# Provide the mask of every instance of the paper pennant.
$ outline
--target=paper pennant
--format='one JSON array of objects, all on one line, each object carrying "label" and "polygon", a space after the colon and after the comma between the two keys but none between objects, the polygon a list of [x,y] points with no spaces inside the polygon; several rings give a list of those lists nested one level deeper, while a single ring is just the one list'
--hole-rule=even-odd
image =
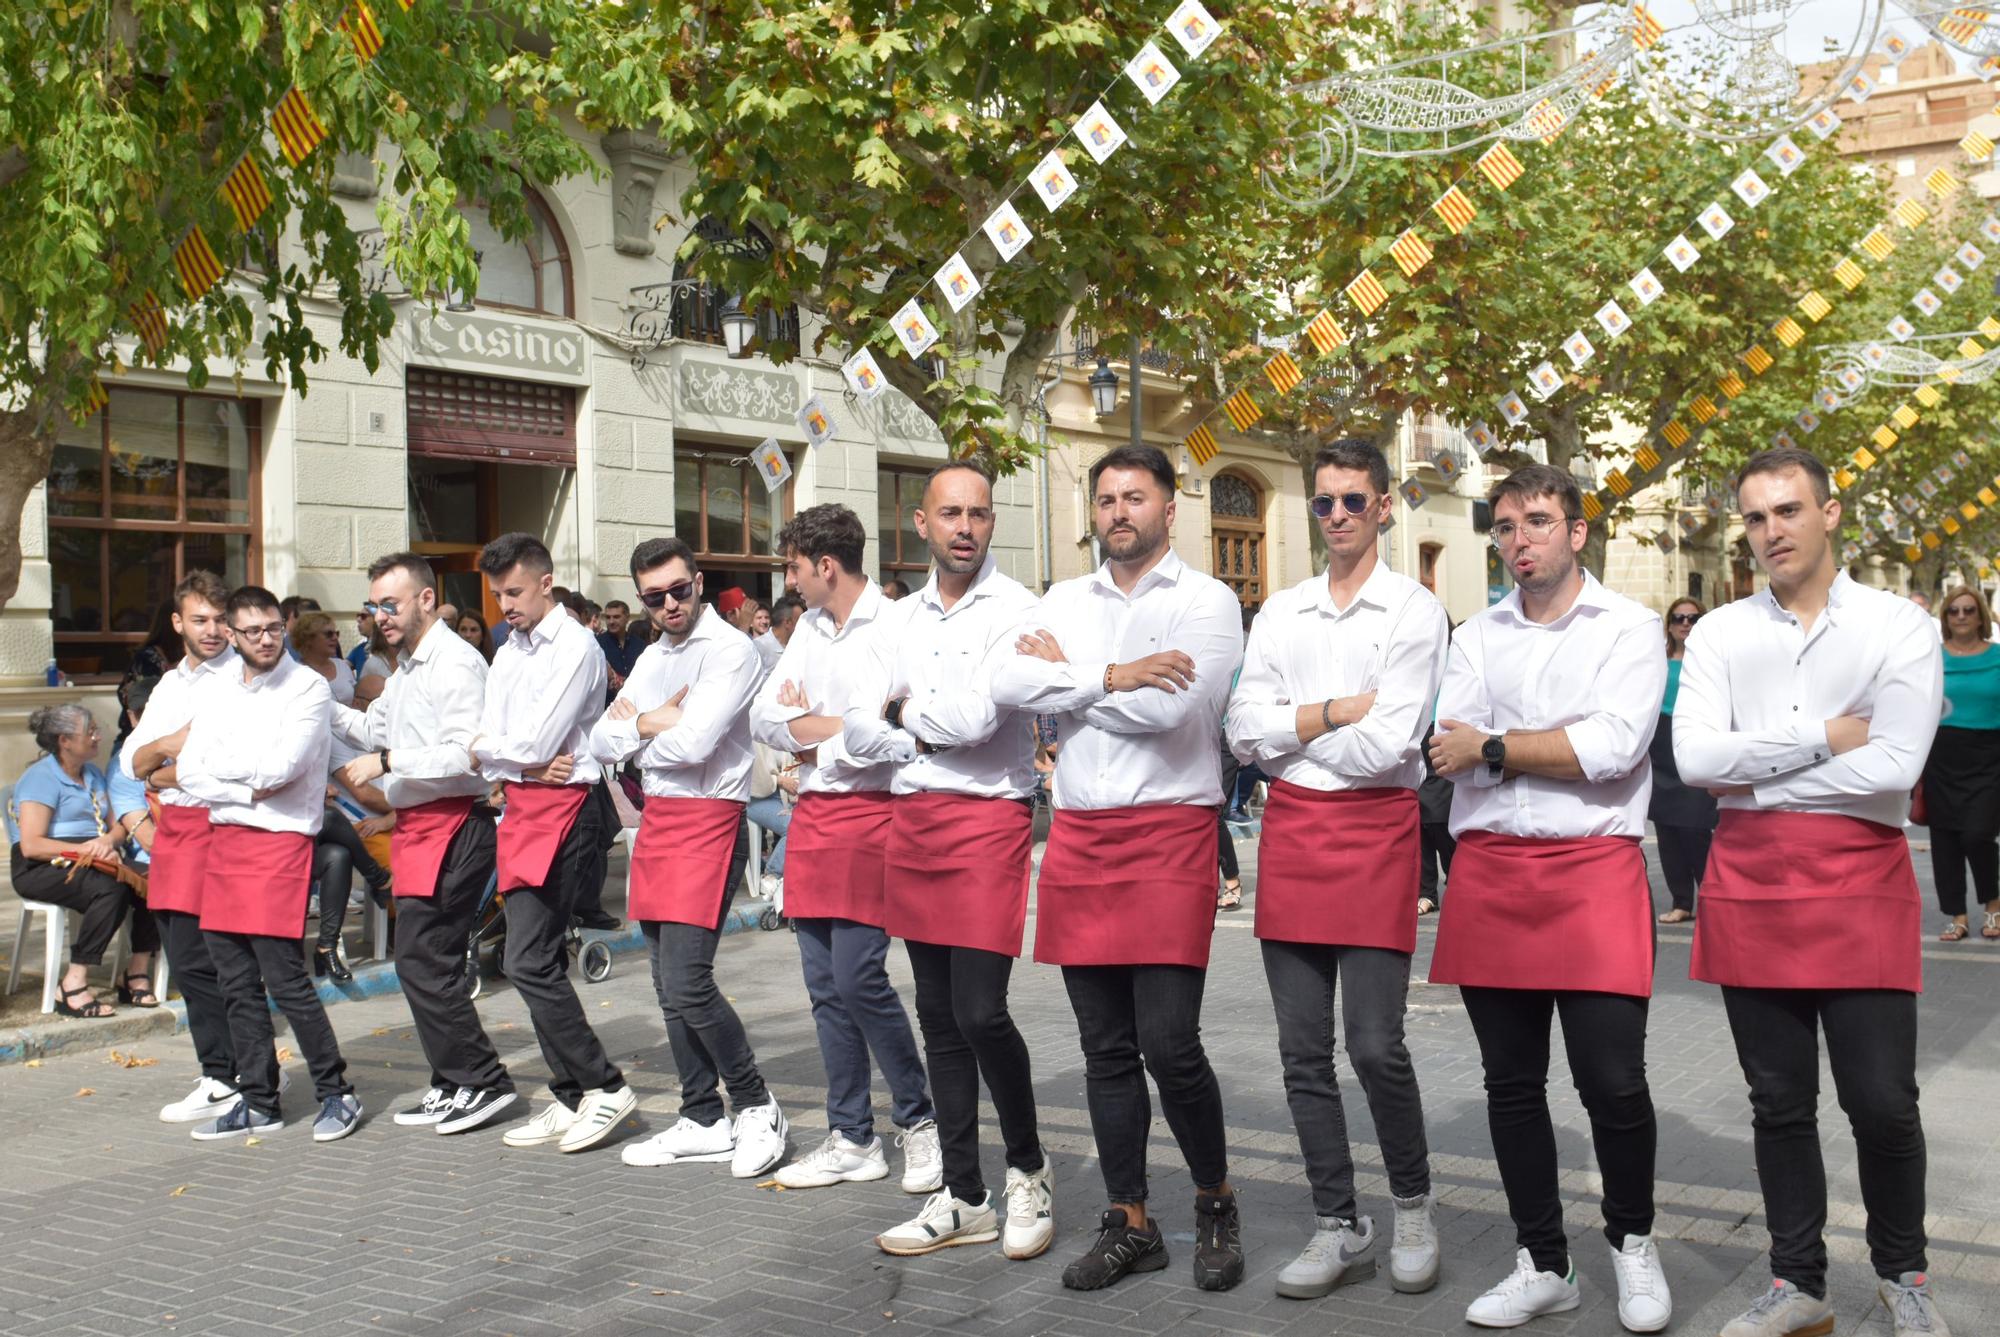
[{"label": "paper pennant", "polygon": [[1844,388],[1851,392],[1858,391],[1865,384],[1866,378],[1859,369],[1851,367],[1843,367],[1836,374],[1836,378]]},{"label": "paper pennant", "polygon": [[1652,541],[1664,552],[1669,553],[1673,552],[1677,545],[1670,529],[1662,528],[1654,533]]},{"label": "paper pennant", "polygon": [[753,461],[763,479],[768,492],[776,492],[792,475],[792,470],[787,456],[775,438],[766,438],[753,452]]},{"label": "paper pennant", "polygon": [[1897,247],[1893,236],[1878,226],[1864,237],[1860,244],[1862,249],[1878,262],[1886,260]]},{"label": "paper pennant", "polygon": [[1670,420],[1660,431],[1661,438],[1673,449],[1677,450],[1684,446],[1691,438],[1691,432],[1677,420]]},{"label": "paper pennant", "polygon": [[1991,487],[1982,487],[1978,490],[1977,497],[1980,503],[1989,508],[2000,504],[2000,494],[1996,494]]},{"label": "paper pennant", "polygon": [[1525,119],[1528,128],[1545,145],[1551,143],[1560,136],[1567,124],[1567,117],[1556,105],[1545,99],[1531,108]]},{"label": "paper pennant", "polygon": [[1093,103],[1076,124],[1073,132],[1096,163],[1101,165],[1127,141],[1126,133],[1101,102]]},{"label": "paper pennant", "polygon": [[1387,300],[1387,292],[1369,270],[1365,270],[1345,288],[1346,294],[1364,316],[1371,315]]},{"label": "paper pennant", "polygon": [[1266,377],[1280,395],[1287,394],[1303,380],[1299,365],[1286,353],[1280,352],[1267,362],[1263,370]]},{"label": "paper pennant", "polygon": [[1865,447],[1859,447],[1853,453],[1851,457],[1854,464],[1864,472],[1874,466],[1878,461],[1876,456]]},{"label": "paper pennant", "polygon": [[1962,277],[1948,266],[1942,268],[1934,274],[1932,282],[1944,291],[1946,295],[1954,295],[1962,285]]},{"label": "paper pennant", "polygon": [[1865,281],[1866,271],[1849,257],[1843,257],[1835,266],[1832,272],[1836,280],[1847,290],[1851,291]]},{"label": "paper pennant", "polygon": [[1033,235],[1010,202],[1003,202],[987,219],[981,227],[1003,262],[1009,261],[1028,244]]},{"label": "paper pennant", "polygon": [[817,448],[834,437],[837,425],[820,395],[813,395],[798,410],[796,417],[797,425],[811,446]]},{"label": "paper pennant", "polygon": [[1941,200],[1948,198],[1963,186],[1952,173],[1941,167],[1926,176],[1924,184],[1930,192]]},{"label": "paper pennant", "polygon": [[1657,467],[1661,461],[1661,456],[1649,445],[1642,444],[1634,453],[1634,461],[1643,472],[1649,472]]},{"label": "paper pennant", "polygon": [[1740,355],[1742,359],[1754,375],[1761,375],[1774,364],[1774,358],[1760,345],[1753,345]]},{"label": "paper pennant", "polygon": [[1899,439],[1894,430],[1885,424],[1880,426],[1871,434],[1871,438],[1885,450],[1893,447]]},{"label": "paper pennant", "polygon": [[352,0],[348,10],[337,26],[347,34],[361,64],[369,64],[383,48],[383,38],[373,13],[363,0]]},{"label": "paper pennant", "polygon": [[1914,335],[1916,327],[1903,316],[1899,314],[1890,320],[1885,327],[1889,334],[1898,341],[1905,341]]},{"label": "paper pennant", "polygon": [[1213,432],[1204,424],[1196,428],[1183,442],[1196,466],[1205,467],[1218,453],[1218,444]]},{"label": "paper pennant", "polygon": [[1689,405],[1689,412],[1695,419],[1698,424],[1706,424],[1717,416],[1720,410],[1711,398],[1705,394],[1696,395]]},{"label": "paper pennant", "polygon": [[1788,315],[1780,319],[1772,328],[1773,334],[1784,347],[1794,347],[1803,336],[1803,328]]},{"label": "paper pennant", "polygon": [[1168,29],[1189,59],[1198,58],[1214,41],[1220,32],[1219,25],[1198,0],[1182,0],[1167,20]]},{"label": "paper pennant", "polygon": [[222,184],[221,192],[230,207],[239,231],[248,232],[272,203],[272,197],[266,182],[254,159],[247,152],[231,170]]},{"label": "paper pennant", "polygon": [[1764,155],[1784,177],[1789,177],[1803,161],[1803,153],[1788,135],[1782,135],[1764,151]]},{"label": "paper pennant", "polygon": [[1584,519],[1589,522],[1595,522],[1603,513],[1603,505],[1597,494],[1593,492],[1584,495],[1582,499],[1582,514]]},{"label": "paper pennant", "polygon": [[1906,431],[1915,426],[1920,419],[1919,415],[1906,404],[1897,407],[1890,415],[1892,421],[1900,428]]},{"label": "paper pennant", "polygon": [[1031,184],[1049,212],[1053,213],[1078,191],[1077,183],[1057,151],[1052,150],[1037,165],[1031,177]]},{"label": "paper pennant", "polygon": [[1476,214],[1476,210],[1464,193],[1455,184],[1432,206],[1432,210],[1452,234],[1457,235],[1472,221]]},{"label": "paper pennant", "polygon": [[1437,453],[1431,461],[1432,467],[1448,485],[1454,483],[1462,472],[1462,467],[1456,454],[1448,448]]},{"label": "paper pennant", "polygon": [[1912,300],[1912,304],[1918,308],[1921,313],[1927,317],[1935,314],[1941,308],[1942,300],[1927,288],[1919,291]]},{"label": "paper pennant", "polygon": [[84,417],[86,418],[105,409],[109,403],[108,392],[99,378],[93,374],[87,388],[84,403]]},{"label": "paper pennant", "polygon": [[1684,272],[1693,266],[1700,258],[1700,252],[1685,234],[1681,234],[1668,244],[1663,253],[1679,272]]},{"label": "paper pennant", "polygon": [[287,161],[296,168],[326,137],[327,131],[295,86],[284,94],[271,116],[271,124]]},{"label": "paper pennant", "polygon": [[1905,226],[1913,229],[1924,223],[1929,217],[1928,211],[1912,197],[1901,201],[1892,212],[1892,218]]},{"label": "paper pennant", "polygon": [[1496,402],[1499,411],[1510,426],[1519,426],[1528,418],[1528,410],[1526,404],[1515,391],[1510,390]]},{"label": "paper pennant", "polygon": [[1476,166],[1495,188],[1504,191],[1523,174],[1523,167],[1504,143],[1495,143],[1476,160]]},{"label": "paper pennant", "polygon": [[148,289],[140,300],[128,307],[128,316],[142,344],[148,352],[157,355],[167,341],[168,329],[163,308],[154,292]]},{"label": "paper pennant", "polygon": [[1614,67],[1597,82],[1590,87],[1591,96],[1595,99],[1602,99],[1618,83],[1618,70]]},{"label": "paper pennant", "polygon": [[1861,359],[1874,368],[1879,369],[1887,362],[1889,354],[1887,348],[1879,343],[1870,343],[1861,350]]},{"label": "paper pennant", "polygon": [[1225,401],[1222,407],[1237,432],[1244,432],[1262,418],[1263,411],[1246,390],[1238,390]]},{"label": "paper pennant", "polygon": [[1631,33],[1635,47],[1641,50],[1649,49],[1660,40],[1664,32],[1663,27],[1641,3],[1632,6]]},{"label": "paper pennant", "polygon": [[1799,309],[1816,323],[1826,316],[1831,313],[1832,305],[1815,290],[1810,291],[1800,298],[1797,304]]},{"label": "paper pennant", "polygon": [[1913,50],[1912,44],[1898,32],[1891,30],[1883,33],[1878,46],[1894,63],[1901,63]]},{"label": "paper pennant", "polygon": [[1989,340],[2000,341],[2000,318],[1990,315],[1982,320],[1976,328]]},{"label": "paper pennant", "polygon": [[1990,160],[1996,147],[1994,141],[1980,132],[1972,131],[1960,141],[1959,147],[1970,162],[1983,163]]},{"label": "paper pennant", "polygon": [[870,401],[882,393],[887,387],[887,382],[871,351],[863,347],[843,363],[841,369],[843,377],[851,390],[863,402]]},{"label": "paper pennant", "polygon": [[1718,387],[1727,398],[1733,399],[1739,397],[1746,388],[1745,382],[1735,372],[1728,372],[1719,378],[1717,383]]},{"label": "paper pennant", "polygon": [[913,298],[899,309],[892,321],[898,337],[908,355],[914,359],[919,358],[939,340],[939,333]]},{"label": "paper pennant", "polygon": [[1991,244],[2000,245],[2000,216],[1989,215],[1986,219],[1982,221],[1980,228],[1981,236]]},{"label": "paper pennant", "polygon": [[1348,337],[1335,320],[1330,310],[1323,310],[1306,327],[1304,332],[1320,355],[1325,355],[1347,342]]},{"label": "paper pennant", "polygon": [[1983,263],[1986,254],[1971,242],[1965,242],[1955,253],[1955,257],[1961,266],[1970,271],[1976,271]]},{"label": "paper pennant", "polygon": [[1649,268],[1644,268],[1629,280],[1628,285],[1643,305],[1649,305],[1664,294],[1663,286]]},{"label": "paper pennant", "polygon": [[1428,263],[1433,255],[1432,250],[1413,229],[1408,229],[1398,236],[1390,248],[1390,253],[1399,268],[1406,277],[1412,277]]},{"label": "paper pennant", "polygon": [[1486,457],[1498,447],[1498,438],[1489,426],[1483,419],[1474,423],[1466,429],[1465,434],[1467,440],[1482,459]]},{"label": "paper pennant", "polygon": [[1595,318],[1610,338],[1616,338],[1630,328],[1632,323],[1629,317],[1616,301],[1607,301],[1595,314]]},{"label": "paper pennant", "polygon": [[1917,387],[1913,393],[1918,402],[1929,408],[1935,408],[1941,403],[1942,397],[1936,389],[1929,385],[1922,385]]},{"label": "paper pennant", "polygon": [[1574,367],[1581,368],[1594,356],[1595,349],[1581,330],[1575,330],[1562,344],[1563,351],[1568,355]]},{"label": "paper pennant", "polygon": [[1744,203],[1748,207],[1754,208],[1770,195],[1770,188],[1754,170],[1745,170],[1731,184],[1731,188]]},{"label": "paper pennant", "polygon": [[1815,401],[1824,411],[1831,412],[1836,411],[1840,406],[1841,401],[1838,392],[1828,388],[1824,388],[1815,393]]},{"label": "paper pennant", "polygon": [[199,300],[223,278],[224,269],[199,226],[190,229],[173,251],[172,258],[181,287],[190,300]]},{"label": "paper pennant", "polygon": [[1528,372],[1530,389],[1544,402],[1562,387],[1564,382],[1562,376],[1549,361],[1544,361]]},{"label": "paper pennant", "polygon": [[1926,530],[1922,536],[1922,542],[1924,547],[1931,550],[1936,550],[1942,546],[1941,540],[1935,531]]},{"label": "paper pennant", "polygon": [[1960,504],[1959,512],[1965,521],[1969,522],[1976,519],[1980,513],[1980,508],[1969,502]]},{"label": "paper pennant", "polygon": [[960,253],[954,253],[934,277],[934,282],[954,313],[961,311],[982,290],[980,282]]},{"label": "paper pennant", "polygon": [[1977,340],[1966,338],[1958,347],[1957,351],[1960,357],[1969,360],[1983,356],[1986,350]]},{"label": "paper pennant", "polygon": [[1953,536],[1960,532],[1961,527],[1956,518],[1948,515],[1942,518],[1940,526],[1947,536]]},{"label": "paper pennant", "polygon": [[1630,493],[1633,485],[1630,479],[1623,470],[1614,468],[1606,475],[1605,486],[1614,495],[1622,498]]},{"label": "paper pennant", "polygon": [[1819,416],[1810,410],[1804,410],[1795,416],[1794,423],[1804,434],[1809,435],[1816,431],[1821,422]]},{"label": "paper pennant", "polygon": [[1806,122],[1807,128],[1813,132],[1817,138],[1823,142],[1840,128],[1842,124],[1841,118],[1828,107],[1815,115]]},{"label": "paper pennant", "polygon": [[1975,72],[1982,82],[1991,82],[2000,72],[2000,55],[1989,55],[1980,61],[1975,67]]},{"label": "paper pennant", "polygon": [[1795,449],[1799,448],[1797,443],[1786,430],[1781,429],[1773,438],[1772,444],[1777,447],[1789,449]]},{"label": "paper pennant", "polygon": [[1850,82],[1847,90],[1847,96],[1857,102],[1865,102],[1877,88],[1875,80],[1862,71],[1857,71]]},{"label": "paper pennant", "polygon": [[1152,41],[1148,41],[1124,68],[1124,73],[1150,105],[1156,105],[1180,80],[1180,72]]},{"label": "paper pennant", "polygon": [[1413,509],[1421,507],[1428,499],[1429,494],[1420,482],[1413,479],[1402,482],[1399,492],[1406,504]]},{"label": "paper pennant", "polygon": [[1701,213],[1698,218],[1699,223],[1712,240],[1719,240],[1734,227],[1734,221],[1725,209],[1718,203],[1711,203]]},{"label": "paper pennant", "polygon": [[1922,508],[1916,498],[1906,494],[1898,498],[1897,503],[1898,507],[1903,510],[1905,514],[1913,518],[1917,516]]}]

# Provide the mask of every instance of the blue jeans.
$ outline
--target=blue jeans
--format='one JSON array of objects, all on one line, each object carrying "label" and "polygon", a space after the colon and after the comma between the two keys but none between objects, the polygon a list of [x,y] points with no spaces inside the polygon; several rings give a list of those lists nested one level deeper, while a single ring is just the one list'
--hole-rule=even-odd
[{"label": "blue jeans", "polygon": [[786,838],[792,814],[792,808],[786,805],[779,794],[775,792],[768,796],[752,799],[746,807],[746,818],[765,831],[775,832],[779,838],[770,857],[764,864],[764,870],[782,878],[783,872]]},{"label": "blue jeans", "polygon": [[800,918],[793,921],[828,1087],[828,1127],[865,1146],[874,1135],[870,1088],[870,1051],[884,1072],[894,1101],[893,1123],[906,1129],[934,1115],[909,1017],[886,972],[887,935],[879,928],[840,918]]}]

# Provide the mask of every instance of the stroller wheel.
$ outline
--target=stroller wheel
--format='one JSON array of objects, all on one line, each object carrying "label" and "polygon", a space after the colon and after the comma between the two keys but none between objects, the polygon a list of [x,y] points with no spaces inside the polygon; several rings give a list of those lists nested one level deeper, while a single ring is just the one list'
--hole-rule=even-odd
[{"label": "stroller wheel", "polygon": [[483,976],[478,949],[475,943],[466,953],[464,982],[468,999],[476,999],[480,996],[483,986]]},{"label": "stroller wheel", "polygon": [[601,941],[589,941],[583,945],[579,957],[584,979],[593,984],[601,982],[609,976],[612,966],[612,952],[608,945]]},{"label": "stroller wheel", "polygon": [[758,921],[760,929],[767,932],[776,931],[780,926],[782,921],[779,913],[775,907],[767,907],[761,913]]}]

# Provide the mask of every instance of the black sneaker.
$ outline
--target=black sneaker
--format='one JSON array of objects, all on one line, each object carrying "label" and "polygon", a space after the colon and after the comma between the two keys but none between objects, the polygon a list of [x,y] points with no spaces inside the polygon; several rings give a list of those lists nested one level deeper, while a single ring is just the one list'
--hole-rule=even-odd
[{"label": "black sneaker", "polygon": [[[1068,1289],[1089,1291],[1109,1287],[1130,1273],[1159,1271],[1166,1266],[1168,1259],[1163,1237],[1156,1223],[1151,1223],[1143,1230],[1130,1228],[1123,1209],[1111,1208],[1102,1212],[1099,1235],[1087,1252],[1064,1270],[1061,1283]],[[1240,1276],[1241,1262],[1239,1255],[1238,1270]]]},{"label": "black sneaker", "polygon": [[448,1113],[435,1127],[440,1135],[456,1134],[476,1128],[490,1121],[507,1109],[516,1101],[517,1093],[511,1088],[476,1088],[464,1087],[456,1092]]},{"label": "black sneaker", "polygon": [[436,1126],[452,1112],[454,1089],[434,1087],[428,1090],[418,1105],[397,1112],[392,1118],[396,1126],[413,1127]]},{"label": "black sneaker", "polygon": [[606,932],[615,931],[622,927],[622,920],[600,910],[576,915],[576,922],[579,928],[595,932]]},{"label": "black sneaker", "polygon": [[1242,1281],[1246,1268],[1240,1237],[1240,1221],[1234,1196],[1198,1193],[1196,1203],[1196,1246],[1193,1263],[1195,1285],[1204,1290],[1219,1291],[1232,1289]]}]

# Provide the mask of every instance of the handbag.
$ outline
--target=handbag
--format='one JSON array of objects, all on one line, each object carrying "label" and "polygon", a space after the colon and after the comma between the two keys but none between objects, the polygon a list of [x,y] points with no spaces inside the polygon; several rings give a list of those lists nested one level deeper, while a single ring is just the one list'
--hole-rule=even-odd
[{"label": "handbag", "polygon": [[1920,779],[1911,793],[1909,816],[1908,820],[1915,825],[1928,825],[1928,812],[1923,783]]}]

